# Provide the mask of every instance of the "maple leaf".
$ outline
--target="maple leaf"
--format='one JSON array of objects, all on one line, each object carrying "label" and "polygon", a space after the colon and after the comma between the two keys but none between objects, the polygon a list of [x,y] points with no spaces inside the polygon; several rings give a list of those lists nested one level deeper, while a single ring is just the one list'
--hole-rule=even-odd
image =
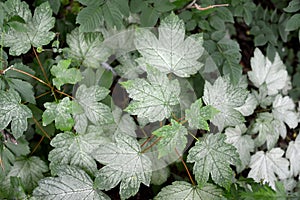
[{"label": "maple leaf", "polygon": [[196,142],[195,146],[190,149],[187,158],[187,162],[195,162],[194,169],[195,178],[200,186],[204,185],[208,180],[210,174],[213,181],[219,185],[229,189],[232,180],[233,174],[230,164],[240,164],[239,154],[234,146],[225,142],[226,136],[220,133],[214,134],[216,135],[211,134],[207,135],[204,139],[200,139],[200,140]]},{"label": "maple leaf", "polygon": [[251,60],[251,65],[252,71],[249,71],[248,74],[249,78],[257,88],[259,88],[265,84],[267,88],[267,91],[268,95],[273,95],[277,94],[279,90],[281,90],[285,87],[288,80],[288,74],[285,66],[281,60],[279,54],[276,52],[273,64],[268,58],[267,59],[257,47],[254,52],[254,56]]},{"label": "maple leaf", "polygon": [[253,155],[251,157],[250,165],[249,165],[251,169],[248,175],[248,177],[254,178],[253,179],[257,182],[261,182],[259,181],[263,180],[263,183],[268,183],[274,190],[275,188],[275,182],[277,179],[276,174],[281,179],[283,179],[288,178],[290,173],[288,169],[289,165],[289,161],[285,158],[282,157],[284,153],[283,149],[278,148],[274,148],[267,152],[259,151],[257,152]]},{"label": "maple leaf", "polygon": [[203,53],[204,49],[202,46],[203,42],[202,34],[196,34],[184,39],[185,33],[184,22],[177,16],[173,12],[171,14],[161,21],[161,23],[158,29],[159,35],[159,40],[149,29],[138,29],[136,33],[136,37],[135,42],[136,47],[143,57],[137,59],[137,62],[143,65],[146,63],[154,67],[164,73],[173,73],[180,77],[188,77],[193,74],[197,73],[197,71],[204,65],[196,60],[199,59]]}]

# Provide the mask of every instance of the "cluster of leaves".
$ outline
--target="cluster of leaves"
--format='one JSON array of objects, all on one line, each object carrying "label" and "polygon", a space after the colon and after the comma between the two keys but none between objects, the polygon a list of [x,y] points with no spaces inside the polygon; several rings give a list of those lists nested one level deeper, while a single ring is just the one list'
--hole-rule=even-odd
[{"label": "cluster of leaves", "polygon": [[[295,47],[290,45],[294,41],[300,41],[299,4],[297,0],[278,5],[275,9],[265,4],[257,5],[249,0],[230,0],[226,2],[209,0],[199,2],[180,0],[149,0],[145,1],[131,0],[81,0],[77,2],[59,1],[35,1],[32,11],[27,3],[20,0],[8,0],[0,3],[1,54],[0,99],[0,199],[128,199],[138,194],[143,195],[141,184],[149,187],[158,184],[159,191],[151,190],[153,194],[142,199],[249,199],[276,199],[299,198],[298,190],[300,167],[298,159],[300,150],[300,138],[297,134],[300,114],[294,99],[299,96],[298,83],[299,69]],[[247,27],[243,37],[255,51],[247,63],[242,57],[238,35],[241,27]],[[119,190],[119,195],[110,192],[115,188]],[[155,26],[155,31],[146,27]]]}]

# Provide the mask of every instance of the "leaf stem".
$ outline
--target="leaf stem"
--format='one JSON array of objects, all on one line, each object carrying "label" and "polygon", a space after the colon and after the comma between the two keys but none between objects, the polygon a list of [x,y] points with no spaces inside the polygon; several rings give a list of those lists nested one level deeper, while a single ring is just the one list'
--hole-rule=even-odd
[{"label": "leaf stem", "polygon": [[33,150],[30,154],[31,155],[35,152],[40,145],[43,140],[45,137],[46,136],[42,136],[42,137],[39,141],[37,145],[35,146]]},{"label": "leaf stem", "polygon": [[159,138],[158,138],[150,145],[143,150],[142,149],[141,153],[145,153],[145,152],[153,147],[161,138],[160,136]]},{"label": "leaf stem", "polygon": [[185,170],[186,170],[190,180],[193,186],[195,186],[196,185],[189,171],[187,166],[182,157],[179,153],[176,147],[175,149],[176,153],[179,157],[185,168]]},{"label": "leaf stem", "polygon": [[154,136],[155,135],[151,135],[146,141],[141,144],[141,148],[142,147],[150,141]]},{"label": "leaf stem", "polygon": [[47,86],[50,88],[52,88],[52,86],[48,83],[47,83],[33,75],[22,70],[20,70],[16,68],[15,69],[12,65],[11,67],[7,68],[8,69],[19,72],[20,73],[24,74],[34,79]]},{"label": "leaf stem", "polygon": [[228,4],[221,4],[211,5],[206,7],[202,7],[196,3],[195,2],[193,6],[190,7],[192,8],[196,8],[198,10],[202,11],[210,9],[217,7],[225,7],[230,5]]},{"label": "leaf stem", "polygon": [[50,136],[48,135],[46,131],[45,131],[41,125],[36,119],[33,115],[32,118],[35,123],[41,130],[46,137],[50,140],[51,140]]},{"label": "leaf stem", "polygon": [[188,132],[195,140],[199,141],[199,139],[194,136],[196,135],[193,135],[189,130]]},{"label": "leaf stem", "polygon": [[38,55],[37,54],[37,53],[34,47],[32,46],[33,51],[38,62],[40,68],[48,84],[50,83],[48,79],[47,75],[43,67]]}]

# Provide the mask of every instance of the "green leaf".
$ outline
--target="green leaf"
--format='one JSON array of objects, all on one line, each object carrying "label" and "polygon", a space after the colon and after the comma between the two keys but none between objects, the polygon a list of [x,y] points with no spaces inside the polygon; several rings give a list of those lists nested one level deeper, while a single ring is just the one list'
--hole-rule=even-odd
[{"label": "green leaf", "polygon": [[202,187],[196,186],[194,186],[189,183],[182,181],[176,181],[171,184],[173,185],[169,185],[163,188],[162,189],[154,199],[155,200],[165,200],[174,199],[199,200],[221,200],[222,198],[222,190],[211,184],[207,184]]},{"label": "green leaf", "polygon": [[118,1],[116,0],[107,0],[105,4],[102,7],[102,11],[106,24],[108,28],[112,28],[117,27],[115,28],[120,29],[124,27],[123,22],[123,16],[116,2]]},{"label": "green leaf", "polygon": [[43,178],[44,178],[43,172],[44,173],[48,171],[48,167],[45,162],[40,159],[40,158],[35,156],[27,158],[23,156],[22,156],[15,161],[13,166],[7,176],[7,181],[9,181],[11,176],[12,177],[19,177],[21,180],[24,187],[25,191],[30,192],[37,186],[39,180]]},{"label": "green leaf", "polygon": [[294,0],[290,1],[288,6],[282,10],[286,11],[284,12],[291,12],[289,13],[296,12],[299,10],[300,10],[300,2],[297,0]]},{"label": "green leaf", "polygon": [[291,31],[298,30],[300,27],[300,14],[295,14],[287,21],[285,30],[287,31]]},{"label": "green leaf", "polygon": [[138,117],[145,118],[149,120],[150,122],[161,121],[166,118],[170,117],[172,110],[172,106],[179,104],[179,98],[180,90],[179,81],[175,80],[170,81],[167,76],[163,74],[159,71],[153,68],[147,67],[148,76],[147,77],[148,81],[141,79],[135,79],[120,83],[127,91],[129,93],[129,97],[133,99],[125,110],[126,111],[133,115],[138,115]]},{"label": "green leaf", "polygon": [[275,176],[277,175],[280,179],[284,179],[289,177],[290,176],[289,167],[289,161],[285,158],[282,157],[284,153],[283,149],[277,148],[273,148],[271,151],[267,152],[259,151],[255,153],[255,154],[251,156],[251,160],[249,166],[251,169],[248,175],[248,177],[252,178],[257,182],[261,182],[259,181],[263,180],[263,183],[268,183],[274,190],[275,188],[275,181],[279,179]]},{"label": "green leaf", "polygon": [[92,5],[94,6],[89,6],[82,9],[78,14],[76,18],[76,23],[78,23],[80,24],[79,29],[80,32],[93,32],[102,27],[103,25],[104,27],[104,21],[102,9],[100,6],[96,6]]},{"label": "green leaf", "polygon": [[29,8],[29,6],[26,2],[18,0],[9,0],[7,1],[6,1],[3,7],[4,7],[4,9],[8,15],[8,17],[9,17],[13,18],[18,16],[22,19],[17,21],[21,21],[19,22],[24,21],[24,22],[29,21],[32,17],[31,12]]},{"label": "green leaf", "polygon": [[61,1],[59,0],[51,0],[53,1],[49,1],[49,3],[53,12],[53,13],[58,14],[61,4]]},{"label": "green leaf", "polygon": [[11,121],[11,132],[13,136],[17,139],[23,135],[23,132],[27,130],[27,118],[31,118],[32,116],[31,110],[26,106],[22,104],[21,103],[21,99],[18,93],[11,89],[7,91],[0,90],[0,130],[2,130],[6,128],[9,124]]},{"label": "green leaf", "polygon": [[74,125],[74,120],[71,115],[73,112],[74,102],[70,101],[68,97],[64,98],[58,102],[47,102],[43,105],[46,109],[43,114],[42,116],[43,122],[43,126],[45,126],[55,121],[55,127],[60,130],[65,131],[71,130]]},{"label": "green leaf", "polygon": [[269,199],[267,200],[285,200],[289,199],[286,192],[284,187],[282,183],[280,182],[275,182],[275,184],[276,190],[274,190],[270,187],[268,185],[256,184],[258,185],[251,184],[251,190],[245,191],[240,191],[241,199],[246,200]]},{"label": "green leaf", "polygon": [[113,117],[110,108],[106,105],[102,103],[98,102],[102,100],[108,95],[109,91],[108,89],[95,85],[88,88],[84,85],[81,85],[77,90],[75,96],[75,98],[78,103],[82,108],[83,109],[83,113],[77,114],[75,116],[75,127],[76,131],[80,133],[84,133],[87,127],[89,121],[96,125],[98,124],[101,125],[105,124],[109,124],[113,122]]},{"label": "green leaf", "polygon": [[185,33],[184,22],[177,17],[174,12],[162,21],[158,29],[159,31],[159,40],[153,33],[147,29],[141,29],[137,30],[136,34],[135,43],[136,47],[143,57],[136,60],[142,65],[146,63],[156,68],[164,73],[173,73],[178,76],[183,77],[188,77],[193,74],[197,73],[197,71],[204,65],[196,60],[203,54],[203,50],[202,43],[203,43],[202,34],[196,34],[189,37],[185,39]]},{"label": "green leaf", "polygon": [[99,148],[94,151],[93,155],[95,159],[106,166],[102,167],[97,175],[95,182],[97,188],[100,189],[109,190],[117,186],[121,181],[119,194],[120,192],[121,199],[126,199],[136,194],[138,192],[141,182],[147,186],[150,184],[152,171],[151,167],[152,165],[150,159],[146,155],[141,153],[140,145],[137,140],[123,133],[115,133],[115,139],[116,143],[109,143],[99,146]]},{"label": "green leaf", "polygon": [[160,158],[164,156],[169,154],[171,152],[175,151],[182,152],[186,146],[187,142],[187,138],[186,137],[187,133],[187,129],[179,123],[172,119],[171,120],[171,124],[173,125],[167,125],[160,128],[151,133],[157,137],[161,137],[162,138],[158,141],[157,146],[159,153],[158,158]]},{"label": "green leaf", "polygon": [[[142,7],[142,11],[140,17],[140,22],[142,27],[151,27],[155,26],[155,25],[157,22],[160,14],[159,13],[157,10],[152,8],[153,7],[146,6],[144,7]],[[140,0],[139,3],[140,5]]]},{"label": "green leaf", "polygon": [[256,87],[259,88],[266,84],[268,93],[268,95],[274,95],[276,94],[285,87],[288,78],[288,74],[286,68],[286,67],[281,60],[279,55],[280,54],[276,53],[273,63],[266,57],[265,58],[261,51],[257,48],[256,48],[254,52],[254,57],[251,58],[251,65],[252,71],[248,71],[248,76],[249,78]]},{"label": "green leaf", "polygon": [[209,130],[209,126],[207,122],[207,120],[209,120],[213,118],[219,111],[213,107],[211,106],[205,106],[203,107],[202,99],[197,99],[190,107],[190,109],[187,109],[186,112],[186,120],[188,120],[189,126],[192,128],[198,129]]},{"label": "green leaf", "polygon": [[29,83],[26,81],[25,81],[18,79],[11,79],[7,81],[9,82],[8,83],[9,87],[17,91],[20,95],[24,101],[34,104],[36,103],[34,95],[33,86]]},{"label": "green leaf", "polygon": [[[27,8],[23,9],[26,13],[24,16],[20,16],[26,21],[26,30],[19,31],[15,29],[11,28],[4,34],[4,46],[10,47],[9,54],[16,56],[26,53],[30,50],[31,46],[38,47],[49,44],[54,37],[55,33],[48,31],[54,27],[55,19],[52,15],[52,11],[48,2],[46,2],[35,8],[34,16],[31,18],[30,12],[29,14]],[[12,5],[17,3],[17,5],[21,4],[19,0],[14,0]],[[19,14],[19,12],[16,13]]]},{"label": "green leaf", "polygon": [[223,74],[225,75],[229,74],[230,79],[232,83],[236,84],[240,79],[242,74],[242,68],[239,64],[241,59],[241,55],[239,45],[236,41],[231,40],[224,38],[217,43],[219,53],[221,54],[223,60],[222,67]]},{"label": "green leaf", "polygon": [[[221,7],[216,10],[217,14],[221,19],[221,21],[230,22],[230,23],[234,23],[234,20],[232,12],[227,8],[225,7]],[[220,30],[219,28],[216,30]]]},{"label": "green leaf", "polygon": [[106,61],[111,54],[109,49],[102,43],[103,39],[100,32],[92,33],[80,33],[79,29],[77,28],[70,32],[72,33],[67,35],[67,43],[70,47],[64,49],[66,56],[70,59],[78,62],[84,66],[86,67],[97,68],[101,67],[101,63]]},{"label": "green leaf", "polygon": [[79,200],[83,199],[88,200],[108,200],[110,199],[107,195],[102,192],[93,188],[93,182],[89,176],[82,170],[74,167],[68,166],[60,166],[58,173],[58,177],[50,177],[43,179],[39,181],[39,185],[33,192],[33,197],[37,200],[53,200],[70,199]]},{"label": "green leaf", "polygon": [[190,149],[187,158],[187,162],[191,162],[195,163],[193,168],[196,180],[199,185],[202,186],[208,181],[210,174],[213,181],[217,184],[227,189],[228,190],[232,182],[233,175],[234,175],[233,171],[230,167],[231,164],[235,165],[240,163],[239,154],[234,146],[225,142],[226,136],[220,133],[214,134],[216,135],[211,134],[207,135],[204,139],[200,139],[196,142],[195,146]]},{"label": "green leaf", "polygon": [[80,81],[81,81],[82,78],[80,70],[78,69],[73,68],[69,69],[67,68],[70,66],[71,62],[71,60],[60,60],[57,65],[52,66],[51,70],[50,70],[52,75],[56,77],[57,78],[53,78],[53,83],[60,91],[60,87],[65,84],[67,83],[74,84]]},{"label": "green leaf", "polygon": [[239,125],[238,124],[235,128],[230,127],[225,130],[226,138],[226,142],[233,145],[236,148],[240,158],[241,162],[240,164],[236,166],[237,168],[237,172],[239,173],[246,168],[246,167],[250,162],[250,152],[254,152],[254,142],[250,135],[243,135],[247,130],[246,126],[243,124]]},{"label": "green leaf", "polygon": [[102,139],[103,137],[101,128],[98,132],[90,133],[82,135],[69,132],[60,133],[53,138],[50,144],[55,148],[49,152],[49,161],[51,161],[50,166],[53,175],[57,174],[57,167],[61,165],[68,165],[80,167],[91,174],[94,174],[97,170],[97,165],[95,161],[92,157],[92,152],[101,144],[107,141]]},{"label": "green leaf", "polygon": [[245,101],[248,95],[248,91],[246,89],[242,88],[237,85],[232,85],[226,76],[225,78],[219,77],[212,86],[208,81],[205,82],[204,91],[203,101],[204,101],[206,105],[210,105],[220,111],[219,113],[215,115],[211,121],[214,125],[218,126],[219,131],[222,131],[225,127],[230,126],[234,126],[244,122],[244,118],[242,114],[238,110],[239,107],[245,104]]},{"label": "green leaf", "polygon": [[15,161],[15,157],[23,155],[28,155],[26,154],[30,153],[29,144],[25,138],[25,136],[23,136],[18,139],[17,140],[17,144],[15,144],[9,141],[1,143],[0,144],[0,160],[1,158],[0,178],[3,174],[7,174],[10,171],[11,167]]}]

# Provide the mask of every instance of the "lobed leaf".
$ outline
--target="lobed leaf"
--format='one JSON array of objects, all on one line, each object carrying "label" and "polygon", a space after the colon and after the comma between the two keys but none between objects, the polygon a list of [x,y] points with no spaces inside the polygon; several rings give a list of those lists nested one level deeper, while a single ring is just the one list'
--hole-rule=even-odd
[{"label": "lobed leaf", "polygon": [[171,184],[173,185],[169,185],[163,188],[162,189],[154,199],[155,200],[163,200],[174,199],[197,200],[221,200],[222,198],[222,190],[219,189],[215,186],[211,184],[206,184],[206,185],[202,187],[198,186],[194,186],[186,182],[182,181],[176,181]]},{"label": "lobed leaf", "polygon": [[21,103],[21,99],[19,95],[15,90],[11,89],[7,91],[0,90],[0,130],[1,130],[5,129],[11,122],[11,132],[13,136],[17,139],[23,135],[23,132],[27,130],[27,118],[31,118],[32,117],[32,113],[30,109],[26,106],[22,104]]},{"label": "lobed leaf", "polygon": [[219,111],[213,107],[211,106],[202,106],[203,104],[201,99],[197,99],[190,107],[190,109],[187,109],[186,112],[186,120],[188,120],[189,126],[192,128],[207,130],[209,130],[209,126],[207,122],[207,120],[211,120]]},{"label": "lobed leaf", "polygon": [[43,121],[43,125],[45,126],[55,121],[55,127],[60,130],[65,131],[71,130],[74,125],[74,120],[72,116],[70,115],[74,113],[74,112],[73,108],[76,106],[74,102],[70,101],[68,97],[64,98],[58,102],[47,102],[43,105],[46,109],[43,114],[42,117]]},{"label": "lobed leaf", "polygon": [[82,77],[81,73],[79,69],[72,68],[68,69],[71,63],[71,60],[60,60],[58,63],[58,65],[53,65],[50,71],[53,76],[55,76],[56,77],[52,79],[54,85],[60,90],[60,87],[65,84],[67,83],[74,84],[80,81],[81,81]]},{"label": "lobed leaf", "polygon": [[247,90],[237,85],[233,86],[225,76],[225,78],[219,77],[212,86],[208,81],[205,82],[204,91],[203,101],[204,101],[206,105],[209,105],[220,111],[220,112],[213,117],[211,121],[214,125],[218,126],[219,131],[222,131],[225,127],[230,126],[234,126],[244,122],[244,116],[239,112],[239,108],[245,104],[248,94]]},{"label": "lobed leaf", "polygon": [[[43,3],[35,9],[33,17],[31,19],[31,14],[28,7],[23,4],[20,0],[12,0],[5,3],[7,4],[8,12],[17,13],[15,14],[20,15],[25,22],[24,27],[22,30],[15,29],[11,27],[4,35],[4,46],[11,47],[9,51],[10,55],[18,56],[22,54],[26,53],[30,50],[31,46],[38,47],[49,44],[54,37],[55,33],[48,31],[54,27],[55,19],[52,15],[52,11],[48,2]],[[16,6],[16,9],[11,7]],[[23,12],[20,11],[23,10]]]},{"label": "lobed leaf", "polygon": [[210,174],[213,181],[217,184],[227,189],[228,190],[231,184],[233,175],[233,171],[230,167],[231,164],[234,165],[240,164],[239,154],[234,146],[225,142],[226,138],[224,134],[218,133],[214,135],[212,134],[207,135],[204,139],[199,139],[193,147],[189,151],[187,158],[187,162],[194,163],[193,172],[197,181],[198,185],[203,186],[208,180]]},{"label": "lobed leaf", "polygon": [[186,136],[188,133],[187,134],[187,129],[179,123],[172,119],[171,120],[171,125],[167,125],[162,127],[158,129],[151,133],[154,135],[161,138],[157,143],[157,147],[159,152],[158,159],[164,156],[169,154],[171,152],[175,151],[182,152],[187,144],[187,140]]},{"label": "lobed leaf", "polygon": [[201,34],[193,35],[185,39],[184,40],[185,34],[184,23],[173,13],[162,21],[158,29],[159,33],[159,39],[150,31],[146,29],[141,29],[137,30],[136,35],[135,43],[136,47],[143,57],[137,59],[138,63],[142,65],[148,64],[166,74],[169,73],[173,73],[180,77],[188,77],[197,72],[204,65],[196,60],[202,56],[204,50],[202,46],[203,40]]},{"label": "lobed leaf", "polygon": [[150,159],[146,155],[141,153],[140,145],[137,140],[129,136],[124,133],[116,133],[115,136],[116,143],[110,143],[104,144],[100,146],[93,152],[93,156],[96,160],[107,166],[102,167],[96,177],[96,187],[100,189],[109,190],[117,186],[121,181],[119,194],[120,192],[121,199],[126,199],[134,195],[138,192],[141,183],[149,186],[151,179],[152,165]]},{"label": "lobed leaf", "polygon": [[113,122],[113,116],[109,107],[106,105],[98,101],[104,100],[103,99],[108,95],[109,91],[109,90],[103,87],[100,87],[96,85],[92,86],[88,88],[84,85],[81,85],[77,90],[75,96],[76,102],[82,107],[83,111],[82,113],[79,113],[75,115],[75,127],[76,131],[80,133],[84,133],[88,125],[89,120],[93,124],[97,125],[97,124],[101,125],[108,124]]},{"label": "lobed leaf", "polygon": [[91,33],[81,33],[78,28],[75,28],[71,33],[67,35],[67,39],[66,40],[69,47],[64,49],[67,58],[78,62],[84,66],[86,67],[97,68],[101,67],[101,63],[106,61],[111,54],[110,50],[103,43],[103,39],[100,33],[99,32]]},{"label": "lobed leaf", "polygon": [[38,200],[59,200],[63,199],[82,200],[82,199],[89,200],[108,200],[110,199],[107,195],[102,192],[93,188],[93,182],[89,176],[82,170],[78,168],[69,166],[60,166],[58,173],[58,177],[48,177],[43,179],[39,182],[39,186],[33,191],[33,197]]},{"label": "lobed leaf", "polygon": [[257,182],[261,182],[259,181],[263,180],[263,183],[268,183],[274,190],[275,188],[275,182],[277,179],[276,174],[280,179],[284,179],[289,177],[289,161],[285,158],[282,157],[284,153],[283,149],[278,148],[274,148],[267,152],[259,151],[254,154],[251,158],[250,165],[249,165],[251,169],[248,175],[248,177],[254,178],[253,179]]},{"label": "lobed leaf", "polygon": [[127,91],[129,93],[129,97],[133,99],[125,110],[131,114],[136,115],[139,117],[148,119],[150,122],[161,121],[166,118],[170,117],[172,111],[172,107],[179,104],[179,100],[180,88],[178,80],[169,80],[166,75],[157,70],[153,68],[147,67],[148,77],[148,81],[141,79],[135,79],[120,83]]},{"label": "lobed leaf", "polygon": [[98,146],[106,141],[102,134],[101,128],[98,132],[88,133],[83,135],[77,134],[70,132],[66,132],[58,134],[52,139],[50,144],[55,148],[49,152],[48,159],[51,161],[50,166],[53,175],[57,173],[57,167],[63,165],[67,165],[79,167],[91,174],[95,173],[97,170],[97,165],[91,154]]}]

